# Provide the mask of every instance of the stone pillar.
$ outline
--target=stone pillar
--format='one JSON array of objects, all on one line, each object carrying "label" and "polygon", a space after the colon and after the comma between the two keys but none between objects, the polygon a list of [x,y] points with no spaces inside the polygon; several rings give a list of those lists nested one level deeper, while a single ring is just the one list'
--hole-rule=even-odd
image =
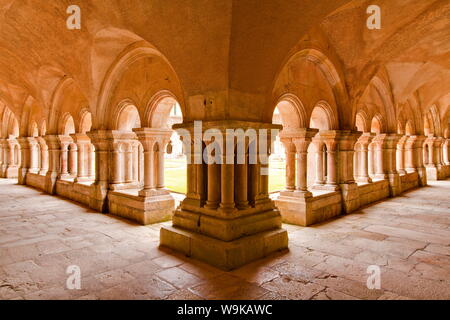
[{"label": "stone pillar", "polygon": [[37,138],[36,138],[40,146],[41,158],[41,164],[39,169],[40,169],[38,173],[41,175],[46,175],[49,167],[49,154],[48,147],[44,138],[43,137],[39,137]]},{"label": "stone pillar", "polygon": [[400,177],[396,167],[397,159],[396,161],[397,148],[397,144],[402,135],[396,134],[380,134],[375,137],[374,141],[377,146],[377,171],[376,178],[389,180],[390,196],[394,197],[400,194],[402,189]]},{"label": "stone pillar", "polygon": [[317,133],[313,131],[305,131],[297,136],[292,138],[296,148],[297,156],[297,170],[296,174],[297,178],[296,189],[296,194],[301,195],[305,197],[309,197],[313,195],[308,191],[307,173],[308,171],[307,164],[308,166],[307,159],[308,149],[310,144],[312,140],[312,134]]},{"label": "stone pillar", "polygon": [[97,130],[86,133],[87,134],[95,148],[95,180],[91,187],[90,207],[96,210],[104,213],[108,212],[108,203],[107,198],[110,180],[110,171],[112,168],[112,158],[110,155],[113,149],[112,142],[113,137],[112,135],[112,131],[106,130]]},{"label": "stone pillar", "polygon": [[438,180],[442,180],[446,179],[445,166],[444,159],[443,161],[443,156],[442,147],[444,142],[444,138],[440,137],[437,137],[434,142],[435,163],[438,172],[437,176]]},{"label": "stone pillar", "polygon": [[76,177],[75,182],[85,182],[91,180],[88,172],[89,162],[90,145],[91,143],[89,137],[85,134],[73,134],[71,136],[74,142],[77,146],[78,153],[77,156],[78,163],[77,164],[77,173]]},{"label": "stone pillar", "polygon": [[95,171],[96,161],[96,153],[94,145],[91,143],[90,142],[88,149],[88,176],[90,181],[96,180],[95,179],[95,175],[96,175]]},{"label": "stone pillar", "polygon": [[68,171],[71,178],[75,178],[77,177],[78,167],[78,148],[76,144],[74,143],[70,143],[69,146],[69,152]]},{"label": "stone pillar", "polygon": [[358,164],[358,168],[356,176],[356,181],[360,183],[371,183],[372,181],[369,175],[369,146],[376,134],[370,133],[364,133],[358,140],[356,146],[356,160]]},{"label": "stone pillar", "polygon": [[447,166],[450,165],[450,139],[447,138],[443,144],[443,160],[444,162]]},{"label": "stone pillar", "polygon": [[297,182],[295,191],[289,190],[280,192],[280,196],[276,201],[276,205],[279,209],[281,213],[283,221],[290,224],[294,224],[303,226],[307,226],[316,223],[316,217],[313,213],[312,203],[313,195],[308,189],[307,180],[307,173],[308,169],[307,158],[308,148],[313,138],[317,135],[318,131],[317,129],[285,129],[279,134],[283,142],[290,144],[290,143],[294,144],[297,155],[297,168],[296,172]]},{"label": "stone pillar", "polygon": [[70,178],[69,169],[69,147],[71,142],[72,144],[72,139],[68,136],[61,136],[63,135],[59,136],[59,140],[61,144],[60,159],[60,170],[61,170],[60,174],[59,179],[66,179]]},{"label": "stone pillar", "polygon": [[28,173],[32,167],[32,161],[35,162],[34,157],[36,156],[32,156],[33,150],[37,143],[35,139],[31,137],[22,137],[17,139],[21,147],[21,157],[22,161],[18,170],[18,184],[26,185],[26,177]]},{"label": "stone pillar", "polygon": [[[161,137],[160,140],[160,144],[156,154],[157,162],[157,172],[156,176],[157,182],[157,189],[165,189],[165,181],[164,168],[165,152],[167,145],[170,141],[170,137],[168,138],[167,139],[167,134],[165,137]],[[203,174],[203,170],[199,173]]]},{"label": "stone pillar", "polygon": [[[220,186],[220,204],[218,208],[199,205],[187,198],[174,213],[173,222],[173,227],[162,227],[161,232],[161,245],[166,246],[192,257],[226,270],[234,269],[254,260],[261,258],[277,250],[287,248],[287,232],[281,228],[281,216],[268,196],[266,182],[268,176],[253,175],[257,172],[265,174],[264,170],[254,169],[265,165],[258,156],[256,164],[250,166],[248,182],[258,181],[258,190],[255,190],[255,185],[251,185],[249,192],[252,198],[252,207],[236,206],[239,185],[234,182],[245,177],[238,175],[242,171],[237,169],[236,157],[231,157],[229,163],[219,163],[220,177],[216,173],[215,167],[208,166],[208,185],[215,182],[209,178],[209,172],[214,176]],[[202,123],[202,132],[213,129],[221,133],[222,137],[233,136],[228,130],[243,129],[245,133],[249,128],[258,131],[260,129],[278,129],[282,126],[259,123],[239,121],[213,121]],[[182,129],[186,132],[194,132],[194,124],[178,124],[173,129]],[[208,201],[213,197],[214,203],[217,198],[212,195],[213,190],[208,188]],[[258,150],[265,158],[271,150]],[[193,148],[198,150],[202,148],[197,142],[197,149],[194,143]],[[225,150],[226,138],[220,150]],[[262,139],[259,134],[256,139]],[[187,177],[192,180],[192,175]]]},{"label": "stone pillar", "polygon": [[139,184],[140,183],[139,178],[139,158],[140,156],[139,151],[139,147],[140,143],[137,141],[135,141],[132,146],[133,150],[133,160],[132,158],[133,164],[133,181],[137,184]]},{"label": "stone pillar", "polygon": [[281,143],[283,143],[285,149],[286,157],[286,184],[285,191],[288,192],[294,192],[296,188],[295,180],[296,178],[296,153],[295,144],[293,143],[291,138],[287,138],[283,139],[284,138],[280,139]]},{"label": "stone pillar", "polygon": [[205,208],[211,209],[213,210],[218,208],[220,203],[221,195],[221,183],[220,181],[221,171],[220,165],[215,163],[207,163],[207,199],[206,203]]},{"label": "stone pillar", "polygon": [[396,160],[396,166],[398,173],[402,175],[406,174],[405,165],[405,148],[406,140],[409,138],[406,136],[404,136],[399,139],[398,145],[397,143]]},{"label": "stone pillar", "polygon": [[427,174],[426,169],[423,164],[423,148],[426,137],[422,136],[411,136],[406,140],[405,149],[405,153],[406,151],[405,158],[406,162],[405,163],[406,171],[409,173],[413,172],[417,172],[419,176],[419,186],[427,186]]},{"label": "stone pillar", "polygon": [[17,137],[15,137],[11,135],[7,141],[7,165],[5,169],[5,178],[11,179],[18,178],[20,162],[20,156],[21,158],[19,145],[16,138]]},{"label": "stone pillar", "polygon": [[56,186],[57,180],[60,174],[61,162],[61,155],[60,157],[61,149],[61,139],[64,139],[68,137],[56,135],[48,135],[44,137],[47,147],[48,145],[49,162],[49,166],[46,175],[46,182],[45,189],[47,193],[52,194],[56,194]]},{"label": "stone pillar", "polygon": [[325,144],[321,138],[322,137],[315,137],[314,139],[313,137],[313,142],[315,149],[315,160],[316,167],[314,187],[321,187],[326,183],[325,178],[324,165],[325,159],[323,158],[327,155],[324,154],[324,148]]},{"label": "stone pillar", "polygon": [[134,170],[133,153],[133,149],[132,142],[130,142],[124,145],[123,154],[125,168],[124,169],[124,177],[125,183],[131,183],[134,181],[133,176]]},{"label": "stone pillar", "polygon": [[437,137],[429,136],[425,141],[423,146],[424,150],[423,151],[425,166],[427,174],[427,179],[433,181],[439,180],[440,176],[439,163],[439,152],[438,148],[439,144],[439,140]]},{"label": "stone pillar", "polygon": [[[340,136],[340,131],[331,130],[329,131],[320,131],[319,134],[320,138],[326,146],[327,162],[327,170],[326,185],[319,188],[325,190],[335,191],[339,190],[338,179],[338,144]],[[353,168],[353,157],[352,159],[352,163],[348,164]]]},{"label": "stone pillar", "polygon": [[239,210],[243,210],[249,208],[248,193],[248,171],[249,165],[248,150],[246,146],[243,158],[243,163],[236,164],[236,178],[235,180],[238,187],[235,188],[236,192],[236,205]]},{"label": "stone pillar", "polygon": [[336,137],[332,140],[337,142],[338,157],[337,160],[337,179],[342,196],[343,208],[343,212],[348,214],[360,208],[359,188],[355,180],[354,171],[355,145],[358,140],[363,146],[362,154],[366,161],[361,166],[367,168],[363,171],[363,175],[369,179],[365,180],[370,183],[370,178],[368,178],[367,163],[367,155],[368,145],[372,137],[371,134],[366,134],[366,136],[361,139],[361,132],[346,130],[335,132]]}]

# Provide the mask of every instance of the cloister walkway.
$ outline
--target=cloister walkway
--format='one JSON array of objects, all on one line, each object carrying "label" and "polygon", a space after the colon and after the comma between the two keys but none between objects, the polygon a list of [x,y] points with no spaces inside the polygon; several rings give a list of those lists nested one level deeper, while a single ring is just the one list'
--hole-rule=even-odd
[{"label": "cloister walkway", "polygon": [[[141,226],[113,216],[100,214],[67,200],[44,194],[31,188],[17,185],[11,180],[2,180],[0,182],[0,299],[307,299],[403,299],[407,298],[430,299],[450,299],[450,181],[430,182],[428,186],[373,205],[323,224],[308,228],[284,225],[289,232],[289,252],[282,252],[231,272],[224,272],[159,247],[159,229],[163,224]],[[67,268],[73,265],[79,266],[81,271],[81,290],[66,289]],[[375,264],[381,269],[381,290],[367,289],[367,267]]]}]

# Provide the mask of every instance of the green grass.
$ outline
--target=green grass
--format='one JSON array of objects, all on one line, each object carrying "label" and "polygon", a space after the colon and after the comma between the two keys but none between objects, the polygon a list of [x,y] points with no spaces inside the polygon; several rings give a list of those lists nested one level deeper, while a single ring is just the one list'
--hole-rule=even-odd
[{"label": "green grass", "polygon": [[285,189],[285,180],[286,182],[285,173],[285,169],[280,169],[272,168],[270,165],[269,176],[269,191],[270,193],[278,191],[281,191]]},{"label": "green grass", "polygon": [[173,169],[165,170],[165,180],[166,188],[172,191],[185,194],[186,193],[187,185],[186,169],[184,168],[180,168],[178,169]]},{"label": "green grass", "polygon": [[[186,183],[187,179],[186,174],[186,165],[184,159],[165,159],[165,176],[166,188],[172,191],[180,193],[186,193]],[[270,161],[269,180],[269,192],[274,192],[283,190],[285,187],[285,166],[284,162],[280,161]]]}]

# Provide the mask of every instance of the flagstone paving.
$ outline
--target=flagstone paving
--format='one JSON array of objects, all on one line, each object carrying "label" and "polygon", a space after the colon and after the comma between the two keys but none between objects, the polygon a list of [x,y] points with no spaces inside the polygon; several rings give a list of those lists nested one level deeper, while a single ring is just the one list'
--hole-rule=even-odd
[{"label": "flagstone paving", "polygon": [[[381,299],[450,299],[450,181],[430,182],[430,186],[366,207],[355,213],[309,228],[285,225],[289,232],[290,249],[231,272],[224,272],[166,249],[159,248],[159,230],[163,223],[144,227],[110,215],[100,214],[73,202],[45,194],[28,187],[15,185],[14,181],[1,179],[0,184],[0,299]],[[379,266],[381,271],[381,289],[370,290],[367,286],[368,268],[371,264]],[[68,290],[66,283],[71,274],[66,273],[68,266],[79,266],[81,273],[81,290]]]}]

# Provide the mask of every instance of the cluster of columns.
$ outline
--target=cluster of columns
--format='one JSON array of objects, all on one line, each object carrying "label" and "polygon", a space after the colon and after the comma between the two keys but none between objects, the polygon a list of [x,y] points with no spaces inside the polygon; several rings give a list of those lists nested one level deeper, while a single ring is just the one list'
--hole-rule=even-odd
[{"label": "cluster of columns", "polygon": [[52,194],[55,192],[56,180],[74,179],[75,182],[81,182],[92,181],[95,173],[94,160],[94,150],[88,137],[82,134],[77,134],[72,137],[63,135],[49,135],[42,137],[24,137],[18,138],[21,152],[21,162],[18,176],[20,184],[26,184],[26,177],[28,173],[37,174],[46,176],[46,191]]},{"label": "cluster of columns", "polygon": [[166,129],[144,128],[133,129],[134,132],[124,132],[112,130],[100,130],[88,132],[88,135],[95,147],[96,171],[95,181],[92,187],[93,191],[91,198],[91,207],[102,212],[108,212],[107,194],[109,190],[134,189],[140,189],[139,196],[143,198],[169,194],[165,188],[164,177],[164,151],[170,140],[172,134],[172,130]]},{"label": "cluster of columns", "polygon": [[[281,228],[281,216],[269,196],[268,179],[268,162],[271,142],[270,129],[280,129],[281,126],[259,123],[227,121],[203,122],[203,133],[212,128],[223,138],[218,140],[194,136],[194,125],[174,125],[175,129],[182,129],[190,134],[182,137],[188,161],[188,191],[186,197],[174,214],[172,227],[164,227],[161,231],[161,244],[226,270],[232,269],[276,251],[287,247],[287,232]],[[234,130],[253,130],[258,133],[261,128],[268,131],[267,135],[256,135],[245,141],[236,138]],[[266,149],[260,148],[262,139],[268,139],[262,143],[270,147]],[[255,154],[254,144],[259,146]],[[234,153],[234,158],[229,156]]]},{"label": "cluster of columns", "polygon": [[10,136],[9,138],[5,139],[0,139],[0,177],[7,178],[17,178],[18,174],[18,169],[21,163],[21,158],[20,145],[18,141],[14,136]]}]

